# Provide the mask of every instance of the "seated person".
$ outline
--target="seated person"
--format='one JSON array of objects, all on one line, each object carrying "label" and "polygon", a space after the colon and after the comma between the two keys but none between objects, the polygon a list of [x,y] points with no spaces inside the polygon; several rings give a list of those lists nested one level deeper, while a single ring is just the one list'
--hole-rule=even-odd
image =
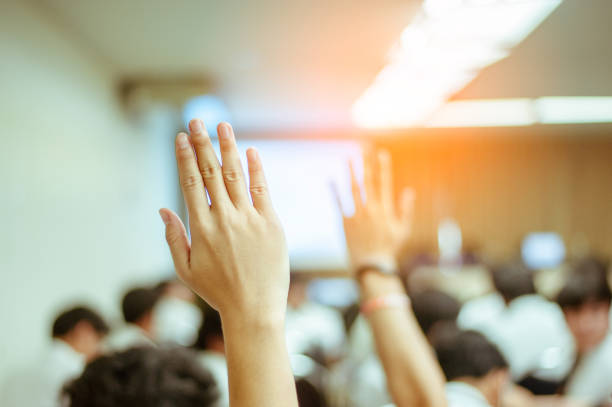
[{"label": "seated person", "polygon": [[35,364],[16,374],[6,382],[2,394],[2,406],[9,407],[33,407],[54,406],[58,405],[61,388],[66,381],[80,375],[88,361],[99,355],[102,340],[109,330],[108,326],[97,313],[87,307],[79,306],[60,313],[53,323],[51,334],[53,341],[45,353]]},{"label": "seated person", "polygon": [[160,292],[160,298],[155,306],[153,318],[154,322],[154,330],[153,335],[156,343],[163,344],[172,344],[186,346],[190,346],[196,341],[199,328],[202,322],[202,313],[200,309],[196,304],[196,296],[192,291],[178,280],[173,279],[161,282],[154,288]]},{"label": "seated person", "polygon": [[481,334],[475,331],[466,331],[459,329],[452,323],[448,323],[437,329],[432,339],[439,363],[448,381],[446,385],[446,394],[449,407],[498,407],[504,391],[509,381],[508,365],[499,350]]},{"label": "seated person", "polygon": [[125,325],[115,330],[106,340],[104,346],[106,351],[118,351],[127,349],[134,346],[154,345],[154,331],[155,327],[154,314],[154,310],[156,305],[160,299],[161,295],[160,291],[154,288],[135,288],[128,291],[124,296],[122,302],[122,309]]},{"label": "seated person", "polygon": [[563,310],[564,315],[575,342],[576,353],[574,366],[566,382],[564,393],[570,398],[593,405],[609,401],[612,393],[612,336],[610,332],[610,305],[612,297],[605,268],[588,266],[584,263],[575,268],[564,287],[557,296],[557,302]]},{"label": "seated person", "polygon": [[[494,317],[478,323],[470,323],[467,317],[469,302],[459,315],[459,325],[464,329],[473,329],[483,334],[498,347],[508,362],[512,378],[518,382],[529,376],[542,380],[559,380],[565,376],[571,367],[571,355],[572,341],[560,308],[554,303],[536,293],[533,280],[533,273],[521,263],[512,262],[495,267],[491,271],[494,285],[502,302]],[[468,312],[479,311],[475,307]]]},{"label": "seated person", "polygon": [[90,363],[80,377],[67,385],[63,392],[69,407],[105,407],[128,406],[166,407],[212,407],[218,398],[218,392],[211,375],[199,366],[192,352],[185,349],[173,348],[136,347],[116,353],[103,356]]},{"label": "seated person", "polygon": [[413,311],[421,329],[428,337],[438,324],[444,322],[455,322],[459,313],[461,306],[457,300],[449,295],[443,292],[435,290],[428,290],[416,293],[411,295],[411,299]]}]

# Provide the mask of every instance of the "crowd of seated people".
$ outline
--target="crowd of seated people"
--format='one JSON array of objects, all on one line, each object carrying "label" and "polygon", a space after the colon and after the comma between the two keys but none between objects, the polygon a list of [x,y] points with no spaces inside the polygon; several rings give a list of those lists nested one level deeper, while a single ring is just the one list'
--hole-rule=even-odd
[{"label": "crowd of seated people", "polygon": [[167,208],[160,211],[177,277],[152,286],[136,287],[126,292],[120,305],[124,321],[111,329],[100,314],[82,305],[60,313],[53,324],[49,352],[34,365],[15,372],[1,388],[2,406],[122,407],[127,406],[178,407],[233,406],[308,407],[390,406],[457,407],[604,406],[612,402],[612,337],[610,333],[610,292],[607,264],[591,260],[572,263],[563,287],[553,299],[537,293],[533,272],[517,261],[489,268],[494,291],[463,303],[441,289],[414,290],[399,276],[397,256],[410,238],[414,196],[409,189],[395,197],[389,155],[383,151],[365,154],[363,184],[350,167],[354,212],[349,216],[342,211],[351,277],[360,290],[359,317],[342,319],[342,311],[309,301],[306,289],[309,278],[290,272],[284,235],[267,188],[262,163],[255,149],[247,150],[248,182],[239,160],[232,128],[224,122],[218,126],[221,162],[217,157],[202,121],[191,120],[188,132],[177,135],[176,152],[180,183],[188,210],[190,236],[180,218]]}]

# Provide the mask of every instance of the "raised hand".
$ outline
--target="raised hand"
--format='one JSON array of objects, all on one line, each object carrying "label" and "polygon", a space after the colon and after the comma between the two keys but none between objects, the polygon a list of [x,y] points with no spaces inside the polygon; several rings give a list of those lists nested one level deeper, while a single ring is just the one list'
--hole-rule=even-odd
[{"label": "raised hand", "polygon": [[283,232],[272,206],[260,158],[255,149],[248,149],[247,155],[250,184],[248,191],[231,126],[225,122],[218,126],[222,165],[218,161],[210,139],[202,122],[197,119],[190,121],[190,137],[184,133],[177,134],[176,143],[176,153],[180,182],[188,210],[191,235],[191,243],[187,236],[185,228],[178,216],[168,209],[162,209],[160,213],[166,225],[166,235],[178,276],[199,295],[222,314],[235,311],[247,315],[254,314],[269,316],[284,314],[289,280],[289,269],[288,256]]},{"label": "raised hand", "polygon": [[177,215],[168,209],[159,210],[166,227],[166,236],[178,276],[201,297],[220,312],[223,325],[230,389],[230,406],[235,407],[252,406],[297,407],[297,399],[284,336],[284,322],[289,282],[289,260],[283,231],[272,206],[260,159],[254,148],[247,151],[249,190],[239,159],[232,127],[225,122],[218,126],[222,165],[218,161],[210,139],[202,122],[198,119],[190,121],[190,136],[180,132],[176,139],[176,153],[180,182],[189,215],[191,242],[187,235],[185,227]]},{"label": "raised hand", "polygon": [[362,301],[362,311],[367,317],[373,332],[377,351],[385,371],[389,390],[396,406],[401,407],[417,406],[430,407],[446,407],[443,374],[411,309],[401,281],[397,275],[385,271],[395,271],[397,267],[396,256],[410,234],[414,197],[412,190],[408,189],[403,190],[399,206],[395,203],[389,153],[380,152],[374,155],[364,155],[364,200],[354,170],[351,165],[351,180],[355,214],[351,217],[344,216],[344,228],[352,269],[360,272],[355,275],[360,286]]},{"label": "raised hand", "polygon": [[343,216],[346,240],[352,269],[356,270],[362,267],[376,265],[387,268],[394,267],[397,254],[410,235],[414,198],[414,192],[410,189],[404,189],[398,206],[394,197],[390,155],[385,151],[380,151],[374,156],[370,154],[364,154],[364,195],[358,182],[353,165],[350,166],[351,178],[351,187],[355,210],[353,217]]}]

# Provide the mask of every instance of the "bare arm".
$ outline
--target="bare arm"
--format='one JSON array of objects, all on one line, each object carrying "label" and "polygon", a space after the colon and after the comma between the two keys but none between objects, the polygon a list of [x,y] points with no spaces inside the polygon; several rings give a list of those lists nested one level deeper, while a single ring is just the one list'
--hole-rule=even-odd
[{"label": "bare arm", "polygon": [[[262,166],[257,152],[251,148],[247,153],[249,180],[248,190],[231,126],[224,122],[218,128],[222,165],[218,161],[210,139],[201,121],[193,119],[190,123],[190,136],[180,132],[176,140],[176,153],[180,182],[189,215],[191,242],[179,217],[167,208],[159,211],[166,226],[166,236],[178,276],[192,289],[220,313],[225,337],[230,389],[230,403],[232,407],[254,406],[297,407],[297,398],[284,335],[284,320],[289,280],[289,266],[287,250],[283,232],[270,201]],[[209,205],[206,194],[211,198]]]},{"label": "bare arm", "polygon": [[[375,300],[391,296],[400,297],[406,293],[397,275],[381,273],[375,266],[383,269],[396,267],[396,254],[409,235],[413,200],[411,191],[405,191],[398,212],[393,196],[390,159],[387,153],[379,153],[377,162],[371,157],[364,157],[364,172],[365,202],[362,198],[361,189],[352,170],[351,173],[353,197],[355,204],[355,215],[344,218],[344,228],[352,269],[360,272],[357,277],[361,290],[363,304],[370,304]],[[433,352],[420,328],[410,306],[378,306],[367,316],[373,332],[377,351],[385,371],[389,390],[397,407],[438,407],[447,405],[444,393],[444,378]]]}]

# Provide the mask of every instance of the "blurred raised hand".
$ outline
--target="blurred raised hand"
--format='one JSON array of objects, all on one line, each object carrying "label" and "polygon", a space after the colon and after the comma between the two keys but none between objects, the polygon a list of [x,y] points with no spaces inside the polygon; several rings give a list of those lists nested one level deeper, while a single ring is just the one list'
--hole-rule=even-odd
[{"label": "blurred raised hand", "polygon": [[404,189],[398,204],[394,197],[390,155],[383,151],[376,154],[364,154],[364,191],[360,187],[352,164],[350,169],[352,190],[355,212],[353,216],[344,216],[344,229],[351,266],[361,290],[362,312],[367,318],[374,335],[377,352],[385,370],[388,388],[396,407],[447,407],[444,391],[444,377],[436,358],[417,322],[400,278],[394,273],[397,269],[397,255],[410,236],[414,201],[414,194],[411,189]]},{"label": "blurred raised hand", "polygon": [[234,134],[230,124],[220,123],[218,130],[222,164],[219,163],[210,138],[201,120],[195,119],[190,122],[190,134],[179,133],[176,139],[176,156],[181,187],[188,211],[191,240],[187,235],[186,228],[178,216],[168,209],[161,209],[160,214],[166,226],[166,237],[178,276],[194,291],[220,313],[224,329],[230,386],[230,402],[232,406],[297,406],[297,400],[284,337],[284,320],[289,282],[289,259],[283,231],[272,205],[260,158],[255,148],[247,151],[249,182],[248,188],[237,150]]},{"label": "blurred raised hand", "polygon": [[396,256],[409,237],[411,230],[414,201],[414,191],[408,187],[402,191],[399,201],[395,200],[391,167],[391,160],[388,152],[381,151],[376,154],[363,154],[364,174],[363,191],[357,179],[353,164],[350,165],[352,195],[355,209],[353,216],[347,216],[343,213],[344,227],[351,268],[355,270],[371,265],[379,265],[387,268],[396,266]]}]

